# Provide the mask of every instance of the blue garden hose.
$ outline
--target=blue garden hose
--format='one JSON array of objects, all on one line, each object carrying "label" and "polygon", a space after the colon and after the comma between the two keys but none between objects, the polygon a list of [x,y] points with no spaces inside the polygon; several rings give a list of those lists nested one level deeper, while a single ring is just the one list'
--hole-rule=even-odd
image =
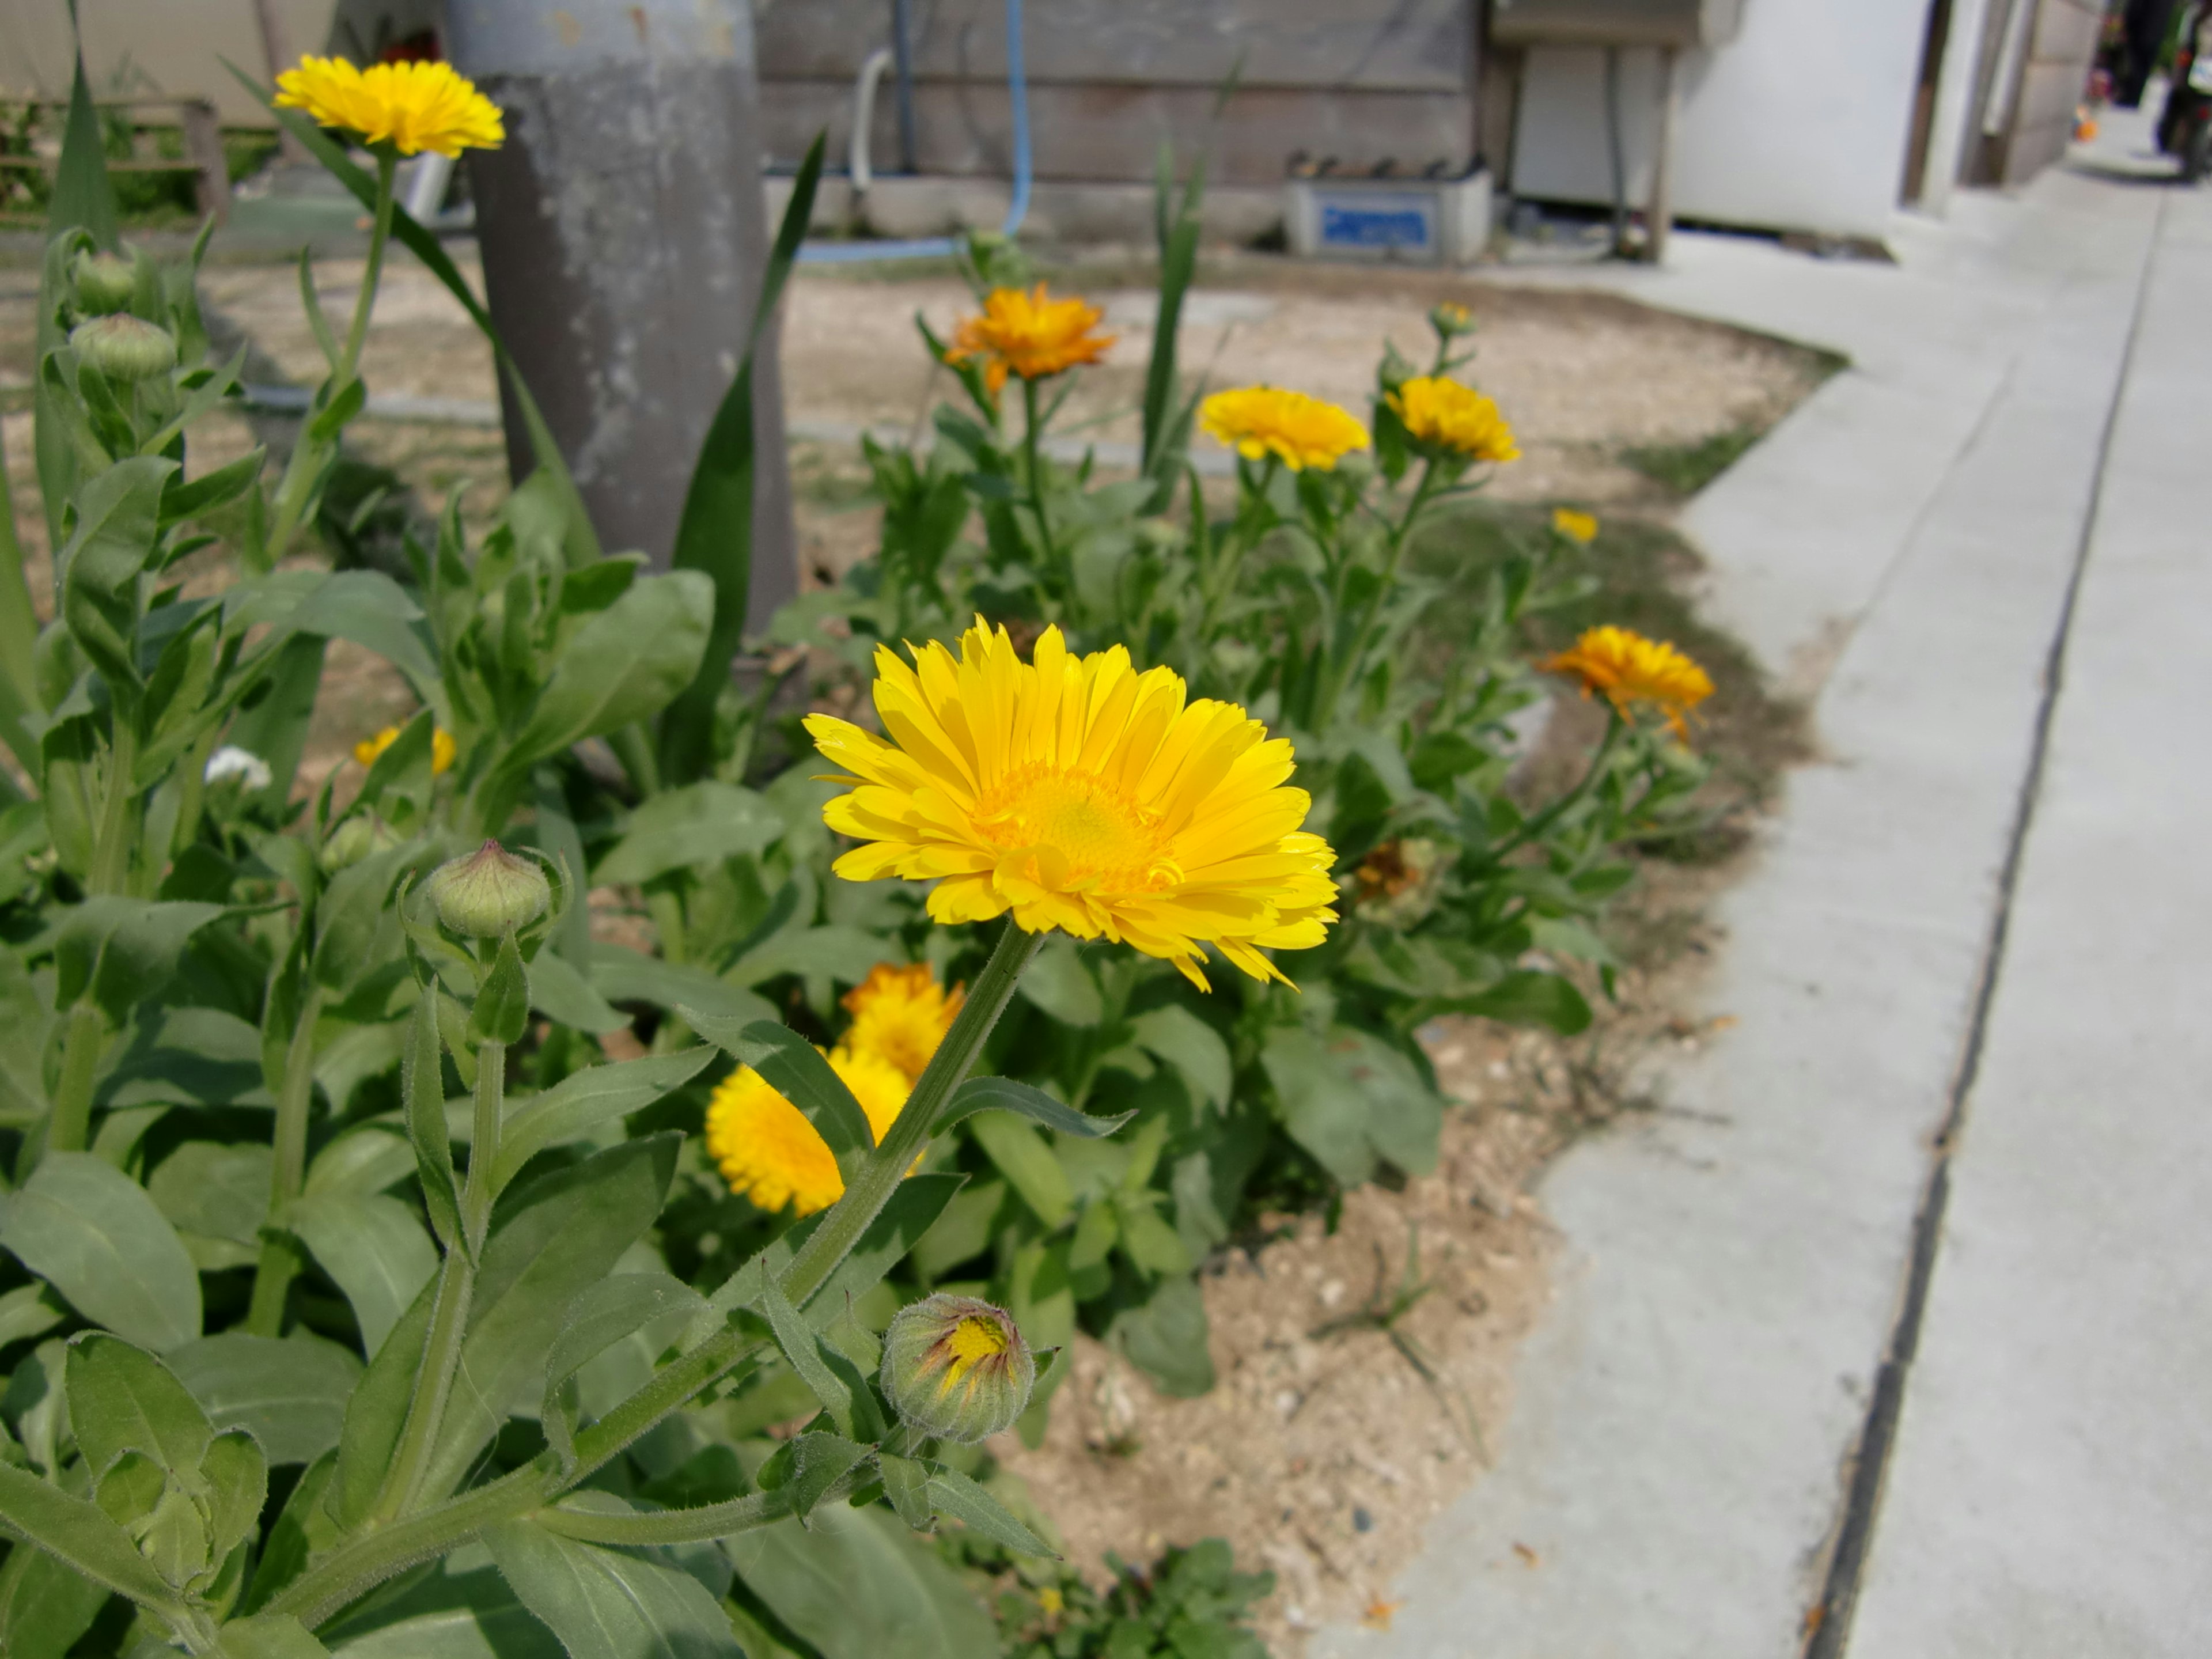
[{"label": "blue garden hose", "polygon": [[[1001,234],[1012,238],[1026,218],[1031,192],[1031,149],[1022,29],[1023,0],[1006,0],[1006,43],[1013,155],[1013,192]],[[811,241],[802,244],[798,257],[805,264],[842,264],[951,257],[958,245],[951,237],[896,240]]]}]

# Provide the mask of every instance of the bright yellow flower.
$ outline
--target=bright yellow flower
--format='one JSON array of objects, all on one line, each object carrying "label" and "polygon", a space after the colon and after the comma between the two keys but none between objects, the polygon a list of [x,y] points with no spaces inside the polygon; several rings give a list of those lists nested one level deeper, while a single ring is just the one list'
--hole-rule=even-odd
[{"label": "bright yellow flower", "polygon": [[983,314],[960,321],[946,360],[954,363],[979,360],[983,363],[987,384],[994,394],[1001,389],[1010,374],[1030,381],[1048,378],[1078,365],[1097,362],[1118,337],[1091,333],[1103,314],[1099,308],[1079,298],[1050,300],[1046,283],[1039,283],[1030,293],[1008,288],[994,289],[986,298]]},{"label": "bright yellow flower", "polygon": [[1009,912],[1022,929],[1120,941],[1174,964],[1202,988],[1203,944],[1211,943],[1255,978],[1284,978],[1261,951],[1319,945],[1334,912],[1334,854],[1322,837],[1300,830],[1311,805],[1306,791],[1285,786],[1293,769],[1292,749],[1233,704],[1187,699],[1185,682],[1164,666],[1138,673],[1123,646],[1076,659],[1055,626],[1038,638],[1033,664],[1022,664],[1004,627],[991,631],[979,618],[955,656],[938,641],[918,649],[911,668],[886,647],[877,650],[874,702],[890,742],[830,715],[808,716],[807,729],[852,789],[824,807],[829,827],[866,843],[839,859],[835,872],[844,878],[937,880],[927,910],[941,924],[985,921]]},{"label": "bright yellow flower", "polygon": [[[803,1113],[750,1067],[742,1067],[719,1084],[706,1110],[706,1148],[731,1188],[765,1212],[775,1212],[792,1204],[799,1217],[829,1207],[845,1189],[833,1152]],[[886,1059],[840,1047],[828,1053],[829,1063],[860,1104],[878,1141],[905,1105],[909,1091],[908,1080]]]},{"label": "bright yellow flower", "polygon": [[1405,381],[1385,398],[1416,442],[1452,451],[1477,460],[1502,463],[1519,459],[1513,434],[1492,398],[1443,377],[1420,376]]},{"label": "bright yellow flower", "polygon": [[471,83],[443,62],[379,63],[364,70],[341,58],[310,57],[278,76],[276,106],[303,110],[319,125],[353,131],[371,145],[389,141],[401,156],[428,150],[451,159],[465,148],[496,148],[505,138],[501,111]]},{"label": "bright yellow flower", "polygon": [[1635,703],[1648,702],[1659,709],[1679,736],[1688,735],[1683,715],[1713,693],[1713,684],[1705,671],[1669,643],[1655,641],[1624,628],[1604,626],[1584,631],[1571,649],[1554,655],[1541,665],[1545,671],[1575,674],[1582,679],[1585,696],[1601,694],[1626,717]]},{"label": "bright yellow flower", "polygon": [[[363,766],[371,765],[399,737],[401,727],[386,726],[374,736],[355,744],[352,752],[355,759]],[[450,769],[456,757],[456,744],[453,735],[441,728],[434,728],[432,751],[434,774],[441,775]]]},{"label": "bright yellow flower", "polygon": [[1357,418],[1339,406],[1297,392],[1261,386],[1226,391],[1210,395],[1200,405],[1199,418],[1202,430],[1251,460],[1273,453],[1292,471],[1333,469],[1346,453],[1368,447],[1368,430]]},{"label": "bright yellow flower", "polygon": [[854,1018],[842,1042],[848,1048],[890,1060],[907,1079],[909,1085],[917,1081],[964,1001],[962,989],[957,987],[948,994],[926,963],[902,967],[878,963],[864,982],[845,995],[842,1003]]},{"label": "bright yellow flower", "polygon": [[1599,522],[1595,515],[1562,507],[1555,508],[1552,516],[1552,525],[1556,531],[1580,544],[1587,545],[1594,540],[1599,531]]}]

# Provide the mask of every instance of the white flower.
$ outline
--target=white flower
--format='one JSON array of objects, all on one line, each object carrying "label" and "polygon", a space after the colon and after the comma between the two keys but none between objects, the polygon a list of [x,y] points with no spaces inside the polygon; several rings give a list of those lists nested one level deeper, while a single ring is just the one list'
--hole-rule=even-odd
[{"label": "white flower", "polygon": [[270,787],[273,775],[267,763],[250,751],[232,744],[218,748],[210,757],[203,773],[205,783],[215,784],[233,778],[239,780],[246,792],[257,792]]}]

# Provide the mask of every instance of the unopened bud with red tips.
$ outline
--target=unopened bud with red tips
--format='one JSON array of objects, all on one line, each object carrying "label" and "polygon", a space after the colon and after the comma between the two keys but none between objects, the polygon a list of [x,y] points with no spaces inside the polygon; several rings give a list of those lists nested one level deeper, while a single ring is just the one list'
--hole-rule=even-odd
[{"label": "unopened bud with red tips", "polygon": [[517,931],[545,913],[550,902],[550,886],[544,872],[535,861],[509,854],[495,840],[487,840],[475,854],[447,862],[432,874],[426,887],[441,923],[451,932],[482,939],[495,939]]},{"label": "unopened bud with red tips", "polygon": [[900,1310],[884,1335],[880,1379],[884,1394],[907,1425],[922,1435],[963,1443],[979,1442],[1011,1426],[1026,1408],[1036,1381],[1036,1364],[1011,1315],[982,1300],[939,1292]]},{"label": "unopened bud with red tips", "polygon": [[69,343],[80,356],[112,380],[134,382],[167,373],[176,362],[175,341],[167,331],[125,312],[94,317],[78,325],[70,333]]},{"label": "unopened bud with red tips", "polygon": [[124,311],[131,303],[136,287],[135,263],[116,253],[87,252],[79,253],[72,270],[76,308],[90,316]]}]

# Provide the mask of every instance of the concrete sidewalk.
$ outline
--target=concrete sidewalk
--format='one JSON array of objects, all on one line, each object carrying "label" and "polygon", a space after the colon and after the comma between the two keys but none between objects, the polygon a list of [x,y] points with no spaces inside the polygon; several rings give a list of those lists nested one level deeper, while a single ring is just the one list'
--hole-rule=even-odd
[{"label": "concrete sidewalk", "polygon": [[[2180,1652],[2081,1633],[2034,1647],[2016,1621],[1978,1647],[1957,1636],[2068,1543],[2093,1562],[2101,1545],[2066,1515],[2102,1443],[2077,1431],[2072,1461],[2036,1485],[2039,1548],[1999,1547],[2015,1472],[2040,1449],[2021,1435],[2112,1403],[2082,1393],[2107,1358],[2069,1377],[2052,1360],[2070,1318],[2091,1343],[2112,1331],[2051,1310],[2033,1329],[2007,1325],[2013,1292],[2058,1246],[2030,1247],[2054,1190],[2110,1192],[2062,1228],[2073,1263],[2093,1264],[2131,1188],[2091,1174],[2116,1115],[2065,1087],[2088,1051],[2004,1056],[2008,1018],[2047,1048],[2069,1042],[2065,1000],[2091,1001],[2063,946],[2081,919],[2054,899],[2038,936],[2052,963],[2020,1015],[2000,996],[1984,1096],[2007,1062],[2047,1078],[2045,1103],[1983,1176],[1971,1133],[1960,1157],[1958,1226],[1990,1240],[1980,1275],[1938,1268],[1929,1325],[1929,1399],[1890,1347],[1916,1270],[1916,1232],[1984,1018],[1984,978],[2016,891],[2027,916],[2043,864],[2014,858],[2049,711],[2045,676],[2067,621],[2147,272],[2185,334],[2184,245],[2170,189],[2066,170],[2015,198],[1962,198],[1948,225],[1901,224],[1899,267],[1822,264],[1738,239],[1685,238],[1671,270],[1582,275],[1638,298],[1844,350],[1854,362],[1696,502],[1688,520],[1712,568],[1711,602],[1813,706],[1823,759],[1798,771],[1755,870],[1721,907],[1730,941],[1709,989],[1709,1012],[1736,1017],[1728,1037],[1664,1083],[1669,1109],[1563,1158],[1540,1194],[1565,1240],[1558,1303],[1521,1358],[1515,1410],[1492,1472],[1433,1527],[1391,1632],[1323,1632],[1311,1651],[1333,1659],[1771,1659],[1836,1645],[1870,1522],[1875,1481],[1853,1479],[1861,1440],[1907,1400],[1893,1505],[1865,1575],[1862,1659]],[[2116,824],[2161,843],[2106,877],[2163,882],[2177,900],[2158,924],[2179,931],[2203,878],[2180,868],[2191,820],[2144,818],[2151,766],[2189,769],[2182,702],[2131,736],[2152,668],[2129,662],[2141,679],[2080,740],[2112,774],[2081,781],[2085,846],[2049,856],[2068,905],[2108,902],[2100,1001],[2137,1000],[2109,1045],[2184,1028],[2174,998],[2148,995],[2142,955],[2120,942],[2142,908],[2088,878]],[[2201,461],[2145,444],[2142,516],[2179,533]],[[2109,1273],[2157,1304],[2194,1282],[2156,1275],[2148,1230],[2174,1218],[2152,1201]],[[2153,1334],[2116,1352],[2185,1387],[2203,1372]],[[2143,1157],[2183,1158],[2212,1133],[2150,1134],[2138,1118],[2123,1138]],[[2147,550],[2140,598],[2111,602],[2113,647],[2172,563]],[[2179,1605],[2172,1541],[2124,1570]],[[2148,1498],[2112,1507],[2124,1530],[2174,1518]],[[2022,1368],[2041,1379],[1999,1410],[1987,1392]],[[2190,1112],[2177,1052],[2160,1123]],[[2081,1293],[2118,1310],[2121,1286],[2089,1277]],[[2165,631],[2177,634],[2196,614],[2171,596]],[[2137,1595],[2120,1630],[2157,1627]],[[1956,1489],[1971,1474],[1987,1477],[1970,1513]],[[2212,675],[2182,656],[2172,684]],[[2134,1456],[2113,1475],[2139,1492]],[[2202,1522],[2181,1538],[2203,1560]]]}]

